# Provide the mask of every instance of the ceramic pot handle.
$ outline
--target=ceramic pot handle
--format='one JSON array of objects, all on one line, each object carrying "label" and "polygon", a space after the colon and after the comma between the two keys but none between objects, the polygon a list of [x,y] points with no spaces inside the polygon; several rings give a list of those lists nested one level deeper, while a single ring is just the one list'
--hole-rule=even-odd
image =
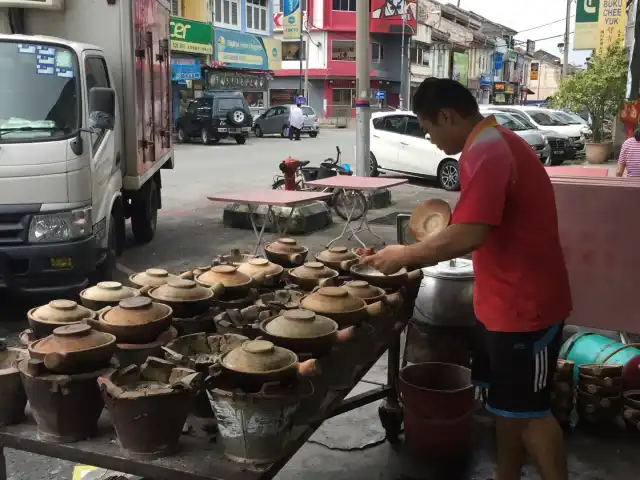
[{"label": "ceramic pot handle", "polygon": [[[102,331],[102,326],[99,320],[97,320],[90,318],[88,318],[84,320],[86,324],[87,324],[93,329],[98,331]],[[106,307],[106,309],[110,309],[112,307]],[[108,310],[103,309],[103,310],[108,311]]]},{"label": "ceramic pot handle", "polygon": [[423,276],[423,272],[419,269],[418,269],[408,272],[407,277],[407,282],[410,283],[417,282],[421,280]]},{"label": "ceramic pot handle", "polygon": [[32,358],[28,360],[26,368],[28,374],[32,376],[37,376],[44,373],[45,367],[45,363],[41,360]]},{"label": "ceramic pot handle", "polygon": [[340,269],[346,272],[350,272],[351,267],[359,263],[360,259],[356,258],[355,259],[347,260],[340,262]]},{"label": "ceramic pot handle", "polygon": [[299,375],[304,377],[317,375],[321,373],[320,367],[316,359],[310,359],[305,361],[298,363],[296,367]]},{"label": "ceramic pot handle", "polygon": [[381,316],[386,313],[386,310],[383,303],[379,301],[372,304],[366,306],[366,311],[370,317],[376,317]]},{"label": "ceramic pot handle", "polygon": [[338,331],[336,335],[335,342],[337,344],[345,343],[354,339],[355,339],[356,330],[354,326],[351,326]]},{"label": "ceramic pot handle", "polygon": [[395,309],[395,308],[399,308],[403,303],[403,298],[401,294],[397,292],[394,293],[385,295],[382,300],[385,305]]},{"label": "ceramic pot handle", "polygon": [[45,355],[44,360],[44,366],[49,370],[56,370],[60,368],[64,363],[67,357],[67,354],[62,352],[53,352]]},{"label": "ceramic pot handle", "polygon": [[302,255],[298,253],[294,253],[287,256],[290,263],[297,265],[298,265],[302,264],[304,259]]},{"label": "ceramic pot handle", "polygon": [[191,280],[195,279],[193,278],[203,272],[199,269],[195,269],[192,271],[188,270],[180,274],[179,277],[183,279]]},{"label": "ceramic pot handle", "polygon": [[332,286],[333,284],[333,278],[335,278],[336,277],[333,277],[329,278],[323,278],[318,280],[318,284],[317,287],[314,288],[314,292],[315,290],[315,288],[323,288],[321,287]]},{"label": "ceramic pot handle", "polygon": [[141,296],[147,296],[148,294],[154,287],[150,286],[147,285],[142,287],[137,291],[139,291]]},{"label": "ceramic pot handle", "polygon": [[210,287],[213,293],[213,299],[217,299],[218,298],[224,293],[225,289],[224,285],[222,283],[218,283]]},{"label": "ceramic pot handle", "polygon": [[253,281],[256,283],[260,284],[264,284],[264,283],[266,279],[267,278],[265,273],[263,272],[258,272],[252,276]]}]

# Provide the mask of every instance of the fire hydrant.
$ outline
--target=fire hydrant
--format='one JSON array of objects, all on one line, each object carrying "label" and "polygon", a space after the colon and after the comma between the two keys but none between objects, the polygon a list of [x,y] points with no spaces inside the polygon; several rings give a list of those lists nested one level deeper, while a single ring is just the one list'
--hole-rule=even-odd
[{"label": "fire hydrant", "polygon": [[296,190],[296,172],[299,166],[298,161],[288,156],[279,166],[279,170],[280,169],[284,176],[285,190]]}]

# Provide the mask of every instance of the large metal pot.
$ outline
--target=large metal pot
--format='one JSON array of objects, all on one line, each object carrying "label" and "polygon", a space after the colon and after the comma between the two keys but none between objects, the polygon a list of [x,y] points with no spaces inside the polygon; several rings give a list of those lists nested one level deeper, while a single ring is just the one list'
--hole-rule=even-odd
[{"label": "large metal pot", "polygon": [[473,293],[474,277],[472,260],[458,258],[427,267],[422,269],[423,277],[416,301],[413,316],[413,320],[437,326],[473,326],[476,322],[473,307]]}]

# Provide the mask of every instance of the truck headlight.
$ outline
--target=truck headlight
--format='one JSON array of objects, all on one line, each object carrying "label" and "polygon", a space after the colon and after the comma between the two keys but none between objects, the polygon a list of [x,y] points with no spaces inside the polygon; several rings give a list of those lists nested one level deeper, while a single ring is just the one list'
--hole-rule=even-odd
[{"label": "truck headlight", "polygon": [[29,236],[29,242],[34,243],[49,243],[70,241],[90,236],[92,232],[92,207],[87,207],[66,212],[38,215],[34,216],[30,223]]}]

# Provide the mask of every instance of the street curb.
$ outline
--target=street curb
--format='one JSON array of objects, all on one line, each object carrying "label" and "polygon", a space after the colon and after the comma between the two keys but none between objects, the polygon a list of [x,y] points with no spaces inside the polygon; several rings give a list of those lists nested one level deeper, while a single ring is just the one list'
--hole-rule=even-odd
[{"label": "street curb", "polygon": [[[332,217],[331,212],[326,203],[322,201],[317,201],[296,208],[291,219],[287,232],[291,234],[306,234],[323,229],[332,223]],[[249,211],[247,205],[243,204],[229,204],[225,206],[223,214],[223,223],[225,227],[244,229],[252,229]],[[276,216],[278,225],[282,228],[286,225],[291,209],[288,207],[273,207],[273,212]],[[265,204],[254,207],[254,219],[259,230],[263,226],[268,209]],[[272,232],[278,232],[272,224],[268,223],[265,228],[265,231]]]}]

